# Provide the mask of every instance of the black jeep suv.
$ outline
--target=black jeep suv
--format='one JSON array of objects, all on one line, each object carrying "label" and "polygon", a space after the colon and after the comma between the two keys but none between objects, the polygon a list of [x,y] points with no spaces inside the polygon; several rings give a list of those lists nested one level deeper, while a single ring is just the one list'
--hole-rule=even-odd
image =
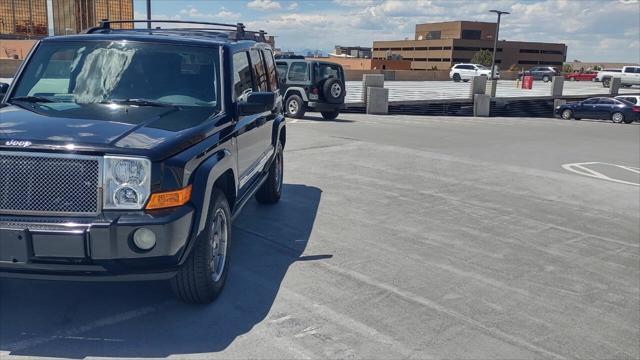
[{"label": "black jeep suv", "polygon": [[280,91],[285,100],[285,113],[288,117],[297,118],[302,118],[307,110],[320,111],[324,119],[333,120],[338,116],[344,105],[344,100],[346,93],[344,70],[341,65],[333,63],[313,60],[297,59],[277,59],[276,63],[280,82]]},{"label": "black jeep suv", "polygon": [[87,30],[84,34],[42,39],[33,49],[1,102],[0,117],[0,275],[9,277],[98,280],[103,279],[130,280],[169,279],[177,296],[184,301],[202,303],[213,301],[224,285],[230,258],[231,223],[252,195],[261,203],[276,203],[281,196],[286,130],[272,49],[264,41],[264,33],[245,31],[243,25],[200,23],[230,30],[174,29],[113,29],[111,24],[125,21],[102,21],[101,26]]}]

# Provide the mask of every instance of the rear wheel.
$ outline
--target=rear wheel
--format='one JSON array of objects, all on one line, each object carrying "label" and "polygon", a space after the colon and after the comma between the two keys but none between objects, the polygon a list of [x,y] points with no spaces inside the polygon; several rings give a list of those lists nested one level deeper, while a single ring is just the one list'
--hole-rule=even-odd
[{"label": "rear wheel", "polygon": [[562,111],[561,116],[563,119],[568,120],[572,118],[573,117],[573,113],[572,110],[568,109],[566,109]]},{"label": "rear wheel", "polygon": [[604,78],[602,81],[602,83],[603,87],[607,88],[611,86],[610,85],[611,79],[609,78]]},{"label": "rear wheel", "polygon": [[287,117],[295,118],[298,119],[303,117],[305,113],[305,108],[303,100],[297,95],[292,95],[287,98],[285,106],[286,113]]},{"label": "rear wheel", "polygon": [[279,141],[276,148],[276,153],[269,169],[268,177],[258,190],[255,196],[256,200],[260,203],[269,204],[277,203],[280,199],[282,191],[283,175],[283,147]]},{"label": "rear wheel", "polygon": [[454,73],[452,78],[454,82],[459,82],[461,81],[461,77],[458,73]]},{"label": "rear wheel", "polygon": [[321,112],[322,117],[326,120],[333,120],[337,118],[340,113],[339,109],[335,111],[325,111]]},{"label": "rear wheel", "polygon": [[616,112],[612,114],[611,119],[614,123],[620,123],[625,122],[625,118],[623,113],[619,112]]},{"label": "rear wheel", "polygon": [[204,234],[198,237],[189,257],[177,274],[170,282],[172,290],[177,297],[184,302],[203,304],[213,302],[221,292],[225,282],[229,266],[229,243],[231,236],[231,218],[230,209],[226,197],[220,189],[214,188],[212,192],[212,197]]},{"label": "rear wheel", "polygon": [[544,75],[542,79],[543,81],[544,82],[548,82],[550,81],[550,77],[546,75],[545,76]]}]

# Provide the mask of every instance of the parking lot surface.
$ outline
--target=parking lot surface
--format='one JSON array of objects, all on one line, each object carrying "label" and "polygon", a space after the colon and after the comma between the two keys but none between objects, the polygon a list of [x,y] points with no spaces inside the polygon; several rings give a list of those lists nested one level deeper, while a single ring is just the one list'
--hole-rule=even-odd
[{"label": "parking lot surface", "polygon": [[[0,280],[0,358],[18,356],[80,358],[90,357],[187,358],[364,358],[369,359],[424,358],[489,359],[640,358],[640,202],[640,175],[632,170],[640,168],[640,126],[593,121],[567,121],[555,119],[492,119],[392,116],[342,115],[335,121],[324,121],[312,113],[305,120],[289,120],[285,160],[285,180],[283,200],[273,207],[249,203],[233,228],[232,263],[226,289],[216,303],[208,306],[194,306],[177,303],[164,283],[85,283]],[[579,163],[609,178],[587,176],[567,169]],[[619,178],[628,183],[610,181]]]},{"label": "parking lot surface", "polygon": [[[456,83],[452,81],[385,81],[385,87],[389,89],[389,101],[404,101],[470,98],[470,82],[464,82]],[[499,80],[496,95],[498,97],[518,97],[541,96],[551,96],[551,82],[535,81],[531,90],[518,88],[515,81],[507,80]],[[575,81],[577,82],[564,81],[563,94],[567,96],[577,95],[594,96],[599,95],[609,97],[609,88],[604,88],[600,82]],[[362,101],[362,81],[347,81],[347,95],[345,101],[349,103],[357,103]],[[619,94],[639,94],[640,90],[638,86],[628,88],[620,88]]]}]

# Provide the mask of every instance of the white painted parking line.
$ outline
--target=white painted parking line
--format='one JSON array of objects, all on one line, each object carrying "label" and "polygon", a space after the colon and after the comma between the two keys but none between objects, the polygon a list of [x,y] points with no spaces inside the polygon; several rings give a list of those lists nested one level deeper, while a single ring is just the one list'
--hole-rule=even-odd
[{"label": "white painted parking line", "polygon": [[564,169],[581,175],[597,178],[602,180],[606,180],[614,182],[619,183],[636,186],[640,186],[640,183],[636,183],[618,179],[612,178],[600,172],[594,170],[587,167],[589,165],[606,165],[615,167],[635,173],[640,175],[640,169],[633,167],[607,163],[599,162],[586,162],[582,163],[573,163],[561,165]]}]

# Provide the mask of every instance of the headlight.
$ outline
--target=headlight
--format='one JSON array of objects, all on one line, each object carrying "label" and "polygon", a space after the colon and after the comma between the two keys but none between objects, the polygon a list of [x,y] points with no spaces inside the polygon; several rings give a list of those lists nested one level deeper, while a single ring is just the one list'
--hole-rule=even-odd
[{"label": "headlight", "polygon": [[149,196],[150,190],[150,174],[151,164],[149,160],[144,158],[109,156],[105,156],[104,161],[104,209],[142,209]]}]

